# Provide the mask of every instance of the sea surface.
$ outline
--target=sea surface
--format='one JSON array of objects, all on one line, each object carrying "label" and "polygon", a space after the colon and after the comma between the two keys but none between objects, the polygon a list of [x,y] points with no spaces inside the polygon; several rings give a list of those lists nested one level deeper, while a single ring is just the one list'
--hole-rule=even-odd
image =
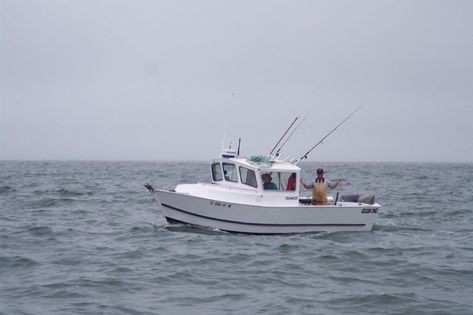
[{"label": "sea surface", "polygon": [[209,164],[197,162],[28,162],[0,161],[0,314],[456,314],[473,314],[473,164],[373,163],[302,163],[303,179],[310,181],[317,166],[325,168],[327,177],[345,179],[337,191],[344,193],[372,193],[383,207],[373,231],[265,236],[231,234],[209,229],[167,225],[157,203],[143,185],[148,182],[156,187],[173,188],[180,183],[209,181]]}]

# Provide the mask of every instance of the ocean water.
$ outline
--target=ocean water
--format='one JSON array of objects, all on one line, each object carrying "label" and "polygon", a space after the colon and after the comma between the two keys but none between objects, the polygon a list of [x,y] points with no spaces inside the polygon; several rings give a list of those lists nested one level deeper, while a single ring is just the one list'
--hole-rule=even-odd
[{"label": "ocean water", "polygon": [[265,236],[232,234],[201,228],[167,225],[154,198],[143,186],[147,181],[156,187],[174,188],[177,183],[208,181],[208,163],[118,162],[24,162],[2,161],[0,165],[0,314],[473,314],[473,164],[351,163],[301,163],[304,179],[310,180],[315,167],[325,167],[328,178],[345,178],[338,190],[342,193],[373,193],[383,207],[373,231]]}]

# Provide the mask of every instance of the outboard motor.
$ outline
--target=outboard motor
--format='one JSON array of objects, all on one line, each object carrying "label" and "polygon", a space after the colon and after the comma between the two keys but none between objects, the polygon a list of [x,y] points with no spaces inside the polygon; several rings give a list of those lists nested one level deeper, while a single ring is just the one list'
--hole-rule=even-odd
[{"label": "outboard motor", "polygon": [[375,202],[375,196],[373,195],[362,195],[353,194],[349,195],[343,195],[340,197],[340,201],[351,202],[363,203],[370,204],[374,204]]}]

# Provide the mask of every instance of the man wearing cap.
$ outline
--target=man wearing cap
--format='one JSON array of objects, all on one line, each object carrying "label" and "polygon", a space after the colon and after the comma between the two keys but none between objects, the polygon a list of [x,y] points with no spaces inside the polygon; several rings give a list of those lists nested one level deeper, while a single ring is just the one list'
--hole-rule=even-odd
[{"label": "man wearing cap", "polygon": [[328,201],[327,192],[328,188],[334,189],[340,184],[341,180],[337,179],[334,183],[327,183],[324,177],[324,172],[322,168],[318,168],[316,173],[317,173],[315,180],[310,184],[305,183],[301,178],[300,183],[305,187],[303,188],[308,189],[313,188],[313,196],[312,200],[313,204],[318,205],[327,205]]}]

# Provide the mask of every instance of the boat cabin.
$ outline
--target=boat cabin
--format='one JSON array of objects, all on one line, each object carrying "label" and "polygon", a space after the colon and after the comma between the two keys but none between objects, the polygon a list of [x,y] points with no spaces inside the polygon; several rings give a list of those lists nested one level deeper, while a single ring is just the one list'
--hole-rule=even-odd
[{"label": "boat cabin", "polygon": [[299,188],[300,168],[286,161],[277,160],[263,159],[233,157],[227,158],[226,157],[215,159],[211,162],[211,180],[213,184],[228,186],[244,189],[256,190],[262,194],[268,194],[283,193],[286,195],[291,194],[295,194],[299,195]]}]

